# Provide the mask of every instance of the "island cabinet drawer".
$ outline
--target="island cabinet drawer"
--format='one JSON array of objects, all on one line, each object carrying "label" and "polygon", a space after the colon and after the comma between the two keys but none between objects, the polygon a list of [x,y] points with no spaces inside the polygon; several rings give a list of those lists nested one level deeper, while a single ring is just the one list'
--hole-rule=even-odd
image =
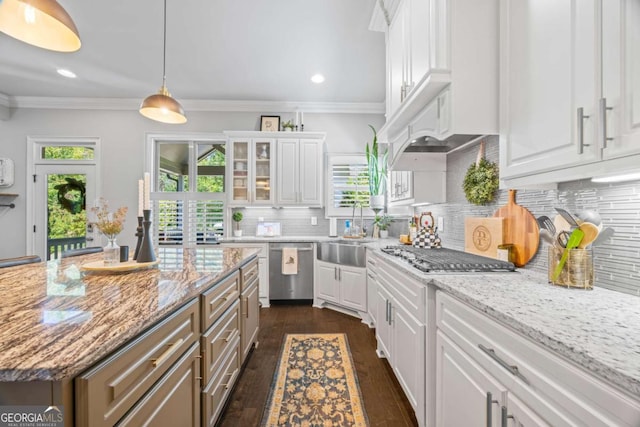
[{"label": "island cabinet drawer", "polygon": [[238,336],[232,342],[232,346],[229,351],[224,355],[223,360],[218,370],[211,381],[205,388],[202,393],[202,402],[203,426],[215,426],[219,416],[238,376],[240,367],[239,360],[240,344]]},{"label": "island cabinet drawer", "polygon": [[[625,426],[640,426],[640,400],[634,399],[611,386],[576,364],[490,318],[485,314],[439,290],[436,295],[436,327],[462,349],[490,375],[508,388],[508,393],[515,395],[541,418],[551,425]],[[542,340],[545,335],[539,334]]]},{"label": "island cabinet drawer", "polygon": [[76,425],[85,427],[104,426],[113,426],[169,369],[199,337],[199,313],[198,300],[194,299],[116,352],[84,373],[75,378]]},{"label": "island cabinet drawer", "polygon": [[238,270],[229,276],[223,279],[214,286],[203,293],[202,292],[201,301],[202,306],[201,310],[202,316],[202,331],[206,331],[234,302],[238,300],[240,293],[240,276]]},{"label": "island cabinet drawer", "polygon": [[256,257],[254,260],[245,265],[241,267],[241,278],[242,276],[241,285],[241,292],[243,292],[250,286],[251,286],[254,281],[258,279],[258,260]]},{"label": "island cabinet drawer", "polygon": [[147,426],[184,426],[196,427],[201,425],[200,408],[201,385],[200,378],[199,344],[195,343],[189,350],[153,387],[126,415],[116,426],[120,427],[128,426],[132,427]]},{"label": "island cabinet drawer", "polygon": [[203,356],[202,360],[203,364],[203,384],[207,385],[220,366],[222,359],[240,333],[239,311],[240,304],[238,299],[233,304],[213,326],[203,334],[201,339]]}]

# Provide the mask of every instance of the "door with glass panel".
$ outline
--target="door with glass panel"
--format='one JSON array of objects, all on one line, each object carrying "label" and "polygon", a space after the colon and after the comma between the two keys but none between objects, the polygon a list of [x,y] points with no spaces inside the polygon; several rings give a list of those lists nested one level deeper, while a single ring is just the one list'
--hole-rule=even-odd
[{"label": "door with glass panel", "polygon": [[230,204],[243,206],[250,205],[271,205],[274,201],[274,195],[272,186],[274,182],[274,170],[273,166],[274,150],[274,139],[269,139],[249,138],[245,139],[233,139],[231,143],[233,160],[231,173],[232,185],[230,200]]},{"label": "door with glass panel", "polygon": [[96,166],[95,147],[68,145],[36,145],[35,149],[37,157],[34,161],[32,183],[33,189],[31,201],[33,206],[33,222],[31,226],[33,235],[31,252],[40,256],[43,260],[59,257],[64,251],[88,246],[101,246],[99,236],[87,220],[87,210],[93,206],[97,196]]}]

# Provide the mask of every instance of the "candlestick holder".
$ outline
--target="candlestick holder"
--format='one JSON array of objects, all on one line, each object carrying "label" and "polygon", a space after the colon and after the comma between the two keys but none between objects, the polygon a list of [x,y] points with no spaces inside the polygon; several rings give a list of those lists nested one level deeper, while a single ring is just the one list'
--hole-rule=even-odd
[{"label": "candlestick holder", "polygon": [[150,221],[151,210],[145,209],[143,212],[143,236],[140,248],[136,261],[139,263],[151,262],[155,262],[156,258],[155,253],[153,246],[152,237],[150,232],[151,220]]},{"label": "candlestick holder", "polygon": [[137,238],[137,242],[133,258],[135,260],[137,260],[144,234],[143,231],[143,218],[144,217],[141,216],[137,217],[138,224],[135,235]]},{"label": "candlestick holder", "polygon": [[301,124],[300,127],[300,131],[303,132],[304,130],[304,124]]}]

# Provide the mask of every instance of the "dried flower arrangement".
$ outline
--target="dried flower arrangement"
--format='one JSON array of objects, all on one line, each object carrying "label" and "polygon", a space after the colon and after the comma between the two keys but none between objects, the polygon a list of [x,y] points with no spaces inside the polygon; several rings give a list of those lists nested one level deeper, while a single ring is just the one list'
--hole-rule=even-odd
[{"label": "dried flower arrangement", "polygon": [[97,206],[92,207],[91,210],[97,219],[93,224],[109,239],[113,239],[122,231],[126,217],[126,215],[128,208],[125,206],[120,207],[114,212],[109,212],[109,207],[108,203],[105,199],[100,198]]}]

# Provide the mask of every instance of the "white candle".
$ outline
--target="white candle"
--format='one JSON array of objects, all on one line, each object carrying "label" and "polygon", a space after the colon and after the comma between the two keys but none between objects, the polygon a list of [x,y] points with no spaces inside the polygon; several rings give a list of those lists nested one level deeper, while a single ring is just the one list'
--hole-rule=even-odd
[{"label": "white candle", "polygon": [[140,217],[144,216],[143,215],[144,199],[144,182],[142,179],[138,180],[138,212],[137,216]]},{"label": "white candle", "polygon": [[300,115],[299,111],[296,111],[295,116],[295,125],[298,126],[300,125],[300,118],[299,113]]},{"label": "white candle", "polygon": [[150,207],[150,184],[151,186],[150,177],[150,173],[146,172],[144,174],[144,209],[149,211]]},{"label": "white candle", "polygon": [[304,112],[300,112],[300,124],[302,125],[304,124],[303,113]]}]

